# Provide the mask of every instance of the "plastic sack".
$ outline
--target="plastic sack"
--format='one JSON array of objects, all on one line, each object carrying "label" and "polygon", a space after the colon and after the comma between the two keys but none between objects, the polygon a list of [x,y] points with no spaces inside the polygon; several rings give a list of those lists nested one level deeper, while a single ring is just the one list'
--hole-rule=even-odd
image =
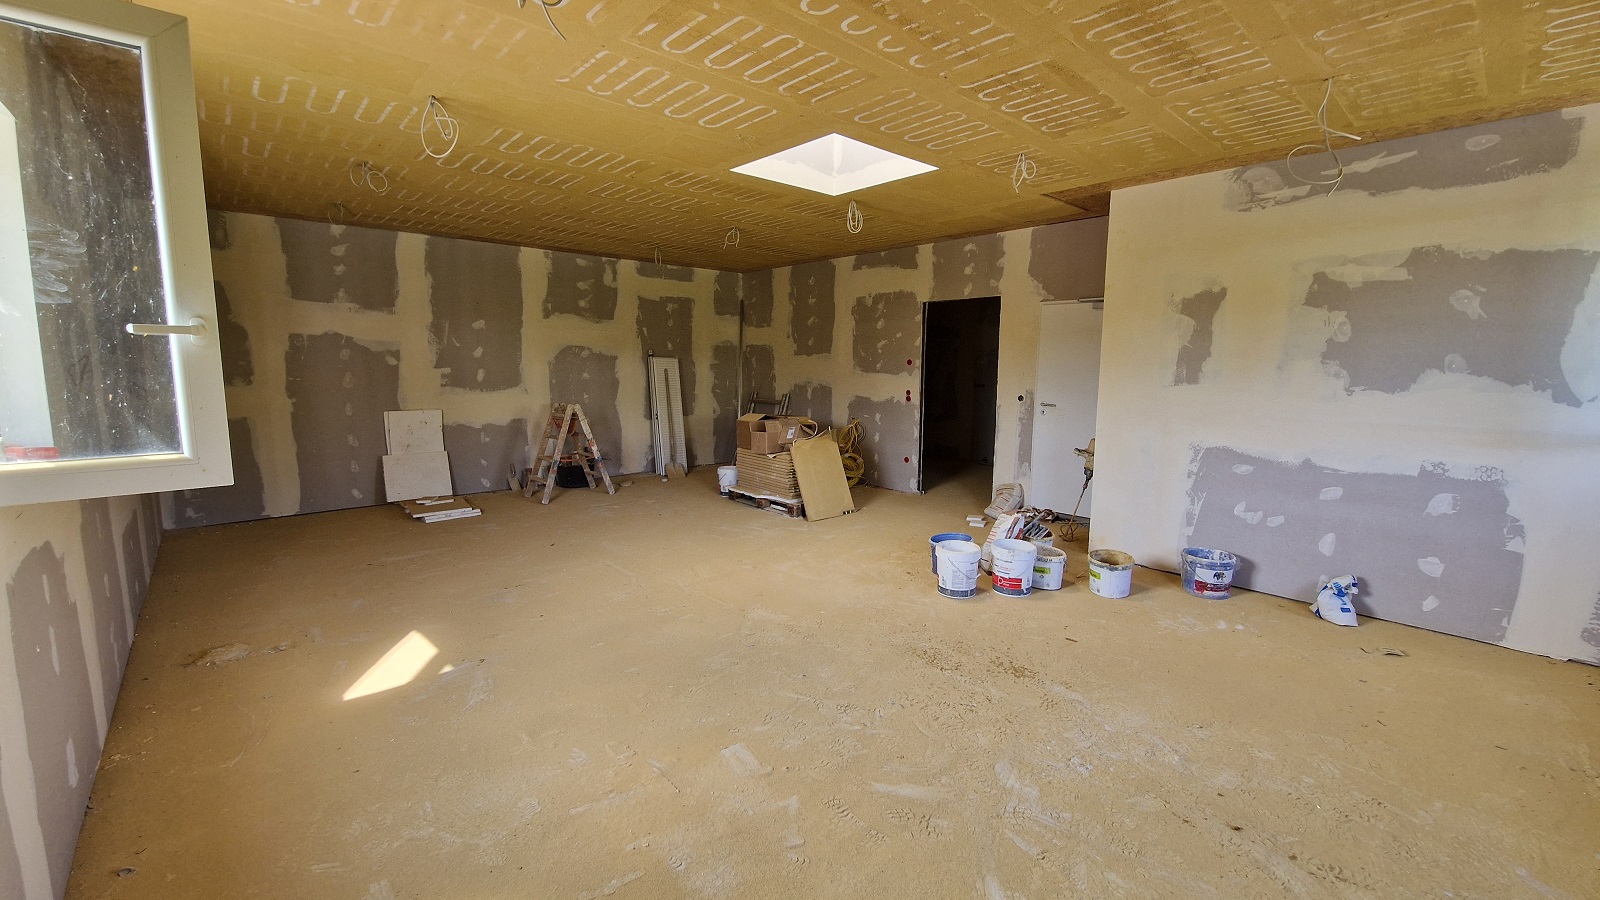
[{"label": "plastic sack", "polygon": [[1346,626],[1357,626],[1359,622],[1350,598],[1359,591],[1359,581],[1356,576],[1346,575],[1330,579],[1320,588],[1317,599],[1311,609],[1318,617],[1337,625]]}]

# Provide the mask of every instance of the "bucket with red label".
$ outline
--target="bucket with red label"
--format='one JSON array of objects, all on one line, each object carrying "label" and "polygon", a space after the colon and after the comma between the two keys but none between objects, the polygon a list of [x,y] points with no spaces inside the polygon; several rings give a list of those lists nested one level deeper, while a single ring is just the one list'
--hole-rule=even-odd
[{"label": "bucket with red label", "polygon": [[1195,596],[1214,600],[1227,599],[1231,594],[1231,584],[1238,557],[1227,551],[1192,547],[1182,550],[1182,574],[1185,591]]}]

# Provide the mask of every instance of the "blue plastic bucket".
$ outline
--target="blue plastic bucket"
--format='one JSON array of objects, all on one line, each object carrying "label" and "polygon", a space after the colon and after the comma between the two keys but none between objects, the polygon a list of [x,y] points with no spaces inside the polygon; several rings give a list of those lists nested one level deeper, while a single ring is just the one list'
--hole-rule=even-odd
[{"label": "blue plastic bucket", "polygon": [[1182,553],[1183,582],[1185,590],[1192,595],[1206,599],[1227,599],[1231,593],[1231,583],[1238,559],[1230,552],[1203,548],[1185,548]]},{"label": "blue plastic bucket", "polygon": [[938,571],[936,549],[939,542],[950,540],[973,542],[973,536],[963,533],[942,533],[933,535],[929,540],[930,550],[931,570],[936,576]]}]

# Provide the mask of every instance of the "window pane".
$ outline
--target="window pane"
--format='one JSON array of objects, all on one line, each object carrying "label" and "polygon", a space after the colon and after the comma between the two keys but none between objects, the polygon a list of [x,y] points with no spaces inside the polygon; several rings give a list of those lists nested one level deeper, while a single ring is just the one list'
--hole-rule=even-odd
[{"label": "window pane", "polygon": [[52,455],[74,459],[182,451],[169,338],[127,335],[127,323],[165,323],[166,313],[139,49],[0,20],[0,337],[0,432],[10,457]]}]

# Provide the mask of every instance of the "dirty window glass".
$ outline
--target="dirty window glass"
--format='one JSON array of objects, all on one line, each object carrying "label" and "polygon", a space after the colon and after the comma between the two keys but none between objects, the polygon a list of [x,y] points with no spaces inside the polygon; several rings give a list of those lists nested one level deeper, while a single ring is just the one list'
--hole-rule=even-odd
[{"label": "dirty window glass", "polygon": [[130,335],[127,323],[165,323],[167,319],[139,49],[0,19],[0,377],[0,435],[7,460],[78,459],[181,452],[171,341],[179,339]]}]

